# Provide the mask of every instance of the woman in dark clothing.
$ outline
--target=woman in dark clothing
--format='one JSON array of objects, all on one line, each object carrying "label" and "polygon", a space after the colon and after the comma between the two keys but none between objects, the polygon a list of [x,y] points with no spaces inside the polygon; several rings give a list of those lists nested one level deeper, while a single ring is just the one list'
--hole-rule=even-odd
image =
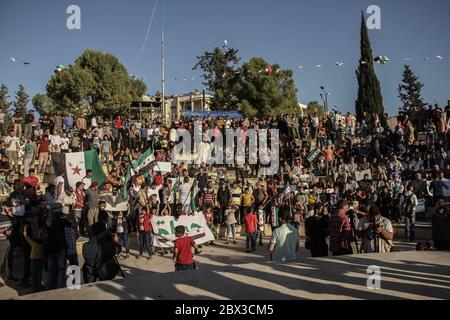
[{"label": "woman in dark clothing", "polygon": [[312,257],[323,257],[328,255],[328,246],[326,240],[327,235],[328,237],[328,224],[327,217],[323,215],[322,206],[316,206],[314,211],[314,215],[310,217],[305,220],[305,233],[307,238],[306,241],[306,248],[310,250]]}]

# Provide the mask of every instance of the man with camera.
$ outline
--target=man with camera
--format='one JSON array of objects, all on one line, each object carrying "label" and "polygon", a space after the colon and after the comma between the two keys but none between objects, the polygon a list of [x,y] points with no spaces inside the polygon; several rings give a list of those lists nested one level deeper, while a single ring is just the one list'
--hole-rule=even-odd
[{"label": "man with camera", "polygon": [[382,216],[380,209],[376,206],[371,206],[369,210],[369,215],[360,219],[357,229],[358,236],[362,239],[361,251],[364,253],[382,253],[391,252],[394,246],[393,241],[393,228],[390,220]]}]

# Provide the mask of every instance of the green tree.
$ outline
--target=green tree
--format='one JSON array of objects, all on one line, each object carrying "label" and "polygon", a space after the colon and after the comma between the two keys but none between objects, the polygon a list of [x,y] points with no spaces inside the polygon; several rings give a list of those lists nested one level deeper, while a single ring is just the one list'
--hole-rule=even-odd
[{"label": "green tree", "polygon": [[312,116],[315,112],[319,116],[317,117],[322,118],[325,112],[325,110],[323,106],[321,105],[316,101],[312,101],[307,104],[306,114],[307,112],[307,114]]},{"label": "green tree", "polygon": [[193,68],[195,71],[199,68],[204,72],[202,76],[204,80],[203,84],[210,92],[214,93],[214,96],[211,107],[214,110],[226,110],[236,107],[232,89],[234,85],[239,79],[239,70],[238,66],[240,59],[238,56],[238,50],[225,46],[221,48],[216,47],[211,53],[207,51],[201,56],[197,56],[197,62]]},{"label": "green tree", "polygon": [[3,83],[0,88],[0,113],[2,113],[4,117],[4,128],[1,129],[5,129],[11,127],[11,108],[12,102],[9,101],[10,95],[9,97],[9,92],[7,86]]},{"label": "green tree", "polygon": [[25,88],[20,83],[19,88],[19,90],[15,92],[16,97],[15,95],[14,107],[15,117],[24,118],[27,112],[27,105],[30,100],[30,99],[29,95],[25,92]]},{"label": "green tree", "polygon": [[423,84],[417,79],[419,79],[408,65],[404,66],[403,78],[402,83],[398,86],[399,97],[402,103],[401,110],[405,112],[409,112],[412,108],[416,108],[419,110],[423,109],[424,105],[423,101],[421,97],[421,89],[423,88]]},{"label": "green tree", "polygon": [[41,115],[49,116],[54,115],[58,112],[56,112],[56,107],[52,99],[47,96],[48,95],[37,93],[32,99],[32,103],[36,111]]},{"label": "green tree", "polygon": [[377,114],[382,115],[384,111],[382,95],[379,81],[377,78],[374,68],[373,56],[370,39],[368,33],[364,14],[362,11],[361,16],[361,40],[360,44],[361,56],[358,69],[356,71],[356,75],[358,82],[358,93],[356,103],[356,112],[358,121],[361,121],[371,114]]},{"label": "green tree", "polygon": [[75,63],[62,71],[54,74],[49,81],[47,85],[47,96],[52,100],[55,107],[53,112],[63,113],[70,112],[74,114],[86,113],[106,116],[127,114],[130,103],[135,99],[142,96],[147,90],[147,86],[142,80],[132,78],[128,73],[126,68],[119,61],[116,57],[110,54],[106,54],[96,50],[88,49],[75,61]]},{"label": "green tree", "polygon": [[[237,97],[241,111],[248,116],[257,115],[263,117],[275,116],[283,114],[297,114],[299,110],[297,94],[293,77],[293,72],[290,70],[282,70],[278,64],[271,65],[263,59],[259,57],[255,57],[243,65],[241,69],[239,81],[236,82],[232,88],[233,94]],[[273,71],[268,73],[269,66]]]}]

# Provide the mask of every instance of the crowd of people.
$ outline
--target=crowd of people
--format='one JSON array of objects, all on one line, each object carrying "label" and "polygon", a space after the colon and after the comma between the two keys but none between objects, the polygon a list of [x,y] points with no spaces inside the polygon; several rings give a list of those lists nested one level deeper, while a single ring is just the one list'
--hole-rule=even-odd
[{"label": "crowd of people", "polygon": [[[444,111],[437,105],[419,120],[404,114],[393,122],[386,116],[367,115],[360,123],[352,115],[335,112],[325,115],[311,114],[301,117],[285,116],[274,118],[231,119],[227,118],[177,119],[166,125],[157,120],[141,120],[63,115],[37,117],[31,110],[24,118],[16,118],[12,128],[2,127],[0,143],[0,191],[5,198],[0,219],[0,272],[16,282],[16,249],[20,249],[24,258],[21,285],[37,292],[66,286],[66,266],[78,266],[77,239],[86,235],[90,240],[83,245],[83,279],[87,282],[112,278],[120,272],[117,255],[127,256],[130,252],[129,237],[138,234],[140,258],[146,249],[149,259],[158,249],[153,247],[152,215],[177,217],[201,211],[216,239],[234,243],[241,229],[246,235],[246,251],[251,252],[264,242],[263,236],[272,233],[267,248],[273,260],[286,261],[294,259],[299,246],[299,229],[305,228],[305,245],[313,257],[357,253],[394,252],[394,223],[405,223],[405,241],[415,241],[415,217],[448,219],[449,213],[447,202],[450,174],[450,102]],[[280,170],[274,175],[262,177],[260,164],[213,165],[200,162],[188,165],[173,164],[171,172],[164,173],[154,167],[143,173],[138,172],[129,181],[125,180],[130,167],[148,149],[153,150],[157,161],[171,162],[173,147],[177,145],[176,130],[193,131],[196,120],[202,120],[202,132],[211,129],[223,132],[227,129],[280,129]],[[73,188],[66,183],[63,172],[54,172],[50,154],[75,152],[96,150],[106,173],[106,182],[93,181],[93,170],[87,170]],[[191,247],[200,250],[181,227],[176,232],[177,238],[173,252],[176,270],[189,270],[193,268]],[[128,195],[115,211],[107,210],[107,197],[120,197],[123,193]],[[448,249],[448,241],[434,243],[437,249]],[[192,195],[192,184],[195,180],[198,192]],[[213,142],[203,138],[202,143],[209,145]],[[45,287],[41,284],[46,270]],[[159,249],[160,254],[167,254],[166,250]]]}]

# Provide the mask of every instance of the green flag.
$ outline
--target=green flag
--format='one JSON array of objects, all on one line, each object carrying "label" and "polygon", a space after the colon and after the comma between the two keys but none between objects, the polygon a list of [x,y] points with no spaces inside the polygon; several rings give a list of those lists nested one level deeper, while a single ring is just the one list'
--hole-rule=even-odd
[{"label": "green flag", "polygon": [[196,179],[195,179],[191,187],[190,192],[190,203],[191,213],[195,212],[196,210],[196,205],[195,198],[198,191],[197,184],[198,184]]},{"label": "green flag", "polygon": [[65,173],[64,178],[67,184],[74,188],[75,188],[77,182],[81,181],[86,174],[87,170],[92,170],[93,175],[91,179],[92,182],[96,182],[101,185],[105,182],[105,178],[106,176],[99,161],[97,152],[94,150],[88,150],[90,151],[71,153],[51,153],[51,157],[56,175],[62,172]]},{"label": "green flag", "polygon": [[153,153],[153,149],[148,149],[145,153],[141,155],[141,157],[128,166],[123,188],[122,193],[122,199],[125,200],[128,198],[128,189],[127,187],[131,177],[144,171],[146,174],[149,168],[156,163],[156,160]]},{"label": "green flag", "polygon": [[128,184],[131,178],[131,166],[129,163],[125,177],[122,193],[122,200],[126,201],[128,198]]}]

